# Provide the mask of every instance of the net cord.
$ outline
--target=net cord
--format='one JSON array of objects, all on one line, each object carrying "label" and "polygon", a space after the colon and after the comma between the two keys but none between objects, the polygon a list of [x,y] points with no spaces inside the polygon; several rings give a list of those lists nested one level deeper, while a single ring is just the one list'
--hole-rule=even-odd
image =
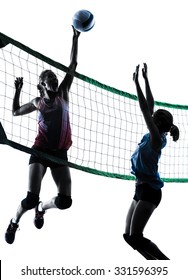
[{"label": "net cord", "polygon": [[[133,100],[138,101],[137,96],[117,89],[101,83],[98,81],[77,72],[72,72],[69,68],[58,62],[53,60],[50,58],[38,52],[15,40],[0,32],[0,48],[5,47],[9,43],[19,48],[37,58],[51,65],[52,66],[57,68],[78,78],[79,79],[96,86],[100,88],[104,89],[116,94],[129,98]],[[15,142],[8,139],[1,123],[0,124],[0,144],[5,144],[11,146],[11,147],[29,154],[41,157],[42,158],[50,160],[54,162],[62,164],[66,164],[67,162],[61,159],[25,146]],[[108,177],[121,179],[126,180],[135,180],[135,177],[133,176],[119,174],[106,172],[87,167],[82,166],[69,162],[68,162],[69,167],[94,174]],[[155,105],[164,107],[169,108],[173,108],[177,109],[188,110],[188,105],[173,104],[159,101],[155,101]],[[188,182],[188,178],[162,178],[164,182],[186,183]]]}]

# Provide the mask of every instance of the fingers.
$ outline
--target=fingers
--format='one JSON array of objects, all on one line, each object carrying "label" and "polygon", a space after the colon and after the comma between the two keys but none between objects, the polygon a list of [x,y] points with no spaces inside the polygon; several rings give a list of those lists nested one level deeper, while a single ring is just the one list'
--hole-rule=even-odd
[{"label": "fingers", "polygon": [[23,84],[23,77],[16,77],[15,82],[15,83],[19,84]]},{"label": "fingers", "polygon": [[81,32],[80,32],[74,28],[73,24],[72,27],[72,28],[75,36],[78,37],[79,37],[79,36]]},{"label": "fingers", "polygon": [[16,77],[16,80],[21,81],[23,81],[23,77]]},{"label": "fingers", "polygon": [[135,72],[133,73],[136,74],[139,72],[139,66],[141,65],[137,65],[136,68]]},{"label": "fingers", "polygon": [[15,83],[15,87],[17,90],[21,90],[21,89],[23,85],[23,77],[16,77],[15,81],[14,85]]},{"label": "fingers", "polygon": [[16,77],[16,78],[15,82],[21,84],[19,83],[23,83],[23,77]]},{"label": "fingers", "polygon": [[145,63],[143,63],[145,71],[146,70],[147,72],[147,64]]},{"label": "fingers", "polygon": [[147,64],[145,63],[143,63],[144,68],[143,66],[142,70],[142,74],[144,78],[147,78]]},{"label": "fingers", "polygon": [[133,79],[135,82],[138,78],[139,70],[140,65],[137,65],[136,68],[135,72],[133,74]]}]

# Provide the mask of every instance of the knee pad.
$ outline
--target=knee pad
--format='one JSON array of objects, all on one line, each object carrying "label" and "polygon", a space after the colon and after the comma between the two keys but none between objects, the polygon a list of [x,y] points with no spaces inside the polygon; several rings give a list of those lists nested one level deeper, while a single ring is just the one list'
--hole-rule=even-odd
[{"label": "knee pad", "polygon": [[39,201],[39,195],[35,194],[31,192],[27,192],[27,194],[26,198],[21,201],[21,206],[26,210],[31,210],[31,209],[36,207]]},{"label": "knee pad", "polygon": [[60,210],[66,209],[70,207],[71,207],[72,203],[72,200],[70,196],[67,196],[62,194],[58,194],[58,195],[55,199],[55,204],[57,208],[62,209]]}]

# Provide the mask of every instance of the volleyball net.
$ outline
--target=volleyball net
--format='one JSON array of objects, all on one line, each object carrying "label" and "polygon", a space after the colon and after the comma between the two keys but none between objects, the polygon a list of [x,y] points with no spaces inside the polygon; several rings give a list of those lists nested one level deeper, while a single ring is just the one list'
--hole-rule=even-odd
[{"label": "volleyball net", "polygon": [[[68,152],[69,166],[81,170],[95,174],[116,178],[130,180],[134,180],[134,176],[130,175],[131,165],[130,160],[131,156],[147,129],[138,104],[137,96],[108,86],[76,72],[70,92],[70,119],[71,123],[73,144]],[[14,82],[16,77],[23,77],[24,83],[20,99],[21,104],[28,102],[38,95],[37,85],[40,73],[45,69],[50,69],[55,72],[60,82],[69,70],[67,67],[33,50],[19,42],[1,33],[0,34],[0,121],[2,125],[0,127],[0,140],[1,144],[6,144],[30,154],[35,154],[38,152],[31,148],[37,133],[37,113],[35,112],[22,116],[12,117],[12,105],[15,92]],[[169,110],[173,115],[175,124],[180,128],[180,139],[176,143],[168,136],[168,143],[162,154],[159,165],[159,171],[164,181],[169,182],[188,182],[188,135],[187,131],[188,117],[188,106],[160,102],[155,101],[155,110],[162,108]],[[62,162],[62,160],[43,153],[38,153],[39,156],[50,159],[57,162]]]}]

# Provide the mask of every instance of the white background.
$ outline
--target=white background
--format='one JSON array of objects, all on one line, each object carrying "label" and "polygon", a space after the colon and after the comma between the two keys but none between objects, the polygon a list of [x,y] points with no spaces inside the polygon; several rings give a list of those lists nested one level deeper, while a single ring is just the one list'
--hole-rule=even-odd
[{"label": "white background", "polygon": [[[114,266],[168,266],[169,275],[152,277],[156,279],[174,279],[178,277],[183,280],[187,278],[186,267],[186,253],[188,248],[187,239],[188,234],[187,223],[187,184],[165,184],[162,201],[159,207],[154,213],[145,230],[145,235],[157,244],[162,251],[172,260],[168,261],[147,261],[124,242],[122,235],[124,231],[125,217],[134,192],[134,182],[106,178],[88,174],[80,171],[71,170],[73,187],[72,191],[73,205],[71,209],[63,212],[56,210],[48,211],[45,217],[45,226],[40,231],[34,228],[33,223],[34,210],[24,215],[20,223],[20,229],[17,233],[15,243],[11,245],[6,244],[4,240],[4,233],[10,220],[14,214],[20,201],[26,195],[28,175],[28,155],[4,146],[0,146],[1,194],[0,198],[1,216],[0,239],[3,280],[13,279],[39,279],[39,276],[21,276],[21,269],[26,267],[35,268],[41,267],[52,268],[73,268],[77,265],[81,268],[103,268],[113,271],[105,276],[86,276],[81,279],[126,279],[126,276],[113,276]],[[187,73],[188,53],[187,30],[188,22],[186,1],[160,0],[122,0],[110,1],[52,0],[35,0],[31,1],[19,0],[7,0],[1,3],[0,31],[10,37],[51,58],[68,66],[72,37],[71,20],[74,13],[81,9],[87,9],[93,12],[96,22],[95,26],[90,32],[82,34],[79,39],[78,72],[113,87],[135,94],[135,89],[132,79],[132,74],[137,64],[147,62],[151,87],[156,100],[187,105]],[[56,194],[56,189],[48,171],[42,185],[41,199],[45,200]],[[80,276],[43,276],[43,279],[75,279]],[[145,276],[127,276],[127,279],[145,279]]]}]

